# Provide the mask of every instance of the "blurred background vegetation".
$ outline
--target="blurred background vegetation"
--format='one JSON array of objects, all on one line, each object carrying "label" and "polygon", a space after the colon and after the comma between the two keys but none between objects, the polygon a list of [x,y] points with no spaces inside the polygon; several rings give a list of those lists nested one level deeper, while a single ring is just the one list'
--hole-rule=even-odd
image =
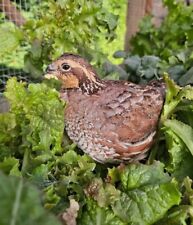
[{"label": "blurred background vegetation", "polygon": [[125,79],[141,83],[146,82],[154,78],[158,78],[165,71],[169,73],[171,77],[181,85],[193,82],[192,74],[193,70],[193,55],[192,51],[193,43],[193,31],[192,27],[193,15],[193,5],[191,1],[179,0],[178,1],[172,0],[122,0],[118,1],[114,0],[48,0],[13,0],[0,0],[0,92],[3,91],[6,80],[11,76],[17,76],[20,80],[35,81],[39,81],[47,64],[58,57],[64,52],[72,52],[77,53],[87,58],[96,68],[101,76],[113,79]]}]

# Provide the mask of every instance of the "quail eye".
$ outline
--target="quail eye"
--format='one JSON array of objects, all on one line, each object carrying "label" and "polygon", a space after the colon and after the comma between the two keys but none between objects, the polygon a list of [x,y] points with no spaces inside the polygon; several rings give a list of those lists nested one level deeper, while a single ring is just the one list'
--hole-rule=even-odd
[{"label": "quail eye", "polygon": [[70,66],[67,64],[65,63],[61,65],[62,69],[65,71],[69,71],[70,70]]}]

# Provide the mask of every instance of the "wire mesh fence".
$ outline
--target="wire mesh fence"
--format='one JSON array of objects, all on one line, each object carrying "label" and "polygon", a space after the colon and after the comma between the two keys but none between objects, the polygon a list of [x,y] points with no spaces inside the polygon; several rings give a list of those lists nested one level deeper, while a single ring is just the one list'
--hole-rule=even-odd
[{"label": "wire mesh fence", "polygon": [[27,2],[22,0],[18,1],[17,0],[13,1],[7,0],[1,0],[0,3],[0,8],[2,12],[6,15],[6,19],[8,19],[13,22],[17,25],[19,26],[23,24],[24,24],[25,20],[21,13],[22,8],[27,9]]},{"label": "wire mesh fence", "polygon": [[[0,58],[0,96],[4,90],[6,81],[11,77],[15,76],[20,80],[28,81],[28,77],[25,75],[28,75],[24,72],[23,68],[23,64],[24,52],[22,52],[20,48],[15,52],[8,52],[1,57]],[[25,18],[23,14],[24,11],[28,11],[30,7],[30,1],[28,0],[12,0],[14,1],[6,0],[0,0],[0,25],[10,26],[11,22],[17,26],[22,26],[25,22]],[[5,34],[0,34],[0,35],[4,35]]]}]

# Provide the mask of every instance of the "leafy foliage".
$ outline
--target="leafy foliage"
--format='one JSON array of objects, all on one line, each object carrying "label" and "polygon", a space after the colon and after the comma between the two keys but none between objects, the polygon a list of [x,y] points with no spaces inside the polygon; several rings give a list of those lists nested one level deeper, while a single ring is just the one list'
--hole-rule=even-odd
[{"label": "leafy foliage", "polygon": [[113,53],[119,49],[123,49],[124,43],[124,36],[126,29],[125,23],[126,19],[126,13],[127,1],[123,0],[118,1],[118,2],[115,0],[106,0],[108,1],[103,1],[104,7],[110,12],[116,15],[118,15],[117,26],[115,31],[116,35],[116,38],[110,42],[106,42],[106,41],[101,33],[99,36],[99,40],[97,43],[98,47],[99,45],[103,53],[107,56],[109,60],[115,63],[120,63],[120,60],[113,57]]},{"label": "leafy foliage", "polygon": [[[7,117],[1,114],[3,123],[0,123],[2,127],[0,131],[5,139],[2,140],[2,149],[6,148],[7,144],[6,140],[8,133],[5,135],[5,131],[11,131],[20,136],[10,136],[8,141],[10,150],[14,153],[16,147],[17,148],[15,143],[19,144],[19,143],[23,142],[21,149],[16,150],[23,152],[30,147],[33,146],[32,150],[36,152],[44,150],[49,158],[49,154],[50,146],[53,151],[57,151],[61,148],[62,134],[64,128],[63,119],[63,111],[64,107],[58,99],[58,93],[54,90],[50,90],[48,93],[48,88],[44,85],[36,84],[38,85],[30,84],[27,92],[23,83],[18,83],[14,77],[8,82],[7,86],[7,90],[4,95],[9,99],[11,109],[10,113],[7,113]],[[10,122],[9,125],[4,123],[6,118],[9,118]],[[36,96],[40,96],[39,98]]]},{"label": "leafy foliage", "polygon": [[81,156],[74,151],[75,145],[71,143],[63,133],[64,129],[64,111],[65,103],[59,99],[59,93],[54,89],[50,88],[44,84],[30,84],[26,90],[25,83],[18,83],[14,77],[8,81],[5,96],[9,99],[10,107],[10,112],[4,114],[0,114],[1,127],[0,132],[0,170],[9,175],[13,175],[27,178],[40,187],[45,193],[44,206],[49,209],[59,210],[61,204],[65,209],[68,205],[68,196],[74,193],[77,199],[83,199],[84,192],[80,185],[84,186],[95,176],[92,172],[95,168],[95,163],[87,155]]},{"label": "leafy foliage", "polygon": [[19,28],[8,22],[1,24],[0,28],[0,32],[6,34],[1,37],[2,38],[0,49],[0,58],[10,52],[20,50],[25,46],[24,62],[23,66],[25,71],[31,74],[32,77],[37,78],[42,74],[44,64],[47,64],[52,58],[52,60],[59,56],[64,52],[68,51],[73,52],[78,52],[89,57],[94,56],[94,61],[101,61],[99,60],[103,55],[98,47],[97,53],[96,50],[100,33],[104,34],[103,36],[106,40],[106,42],[114,40],[118,16],[111,13],[103,6],[103,1],[86,1],[84,0],[80,1],[60,0],[56,1],[52,0],[50,1],[42,1],[36,6],[32,7],[30,12],[33,16],[32,18],[28,15],[26,19],[26,22],[23,27]]},{"label": "leafy foliage", "polygon": [[[193,125],[192,116],[187,120],[181,117],[182,112],[192,115],[192,98],[193,88],[189,86],[182,88],[178,86],[166,76],[167,92],[166,100],[161,118],[161,132],[159,142],[159,151],[152,150],[146,165],[141,163],[109,168],[95,162],[86,155],[79,152],[75,145],[71,143],[63,133],[64,125],[64,111],[65,103],[60,100],[58,93],[55,89],[49,87],[45,84],[30,84],[26,88],[26,84],[17,82],[15,78],[10,79],[7,85],[5,95],[10,101],[10,112],[0,115],[0,170],[9,175],[22,177],[14,186],[17,190],[24,178],[36,185],[43,194],[42,201],[43,206],[57,215],[65,213],[69,206],[69,200],[73,199],[78,202],[80,208],[78,212],[77,224],[114,224],[118,225],[135,224],[161,224],[164,220],[164,224],[178,224],[182,221],[192,220],[192,202],[191,197],[193,192],[191,186],[192,170],[192,133]],[[12,177],[5,177],[6,182],[12,182]],[[185,178],[188,174],[191,178]],[[4,196],[6,202],[8,197]]]},{"label": "leafy foliage", "polygon": [[162,76],[166,71],[173,80],[182,86],[189,84],[193,84],[192,73],[193,73],[192,46],[192,28],[191,24],[192,18],[192,9],[193,5],[187,6],[181,1],[163,1],[168,8],[168,13],[160,27],[157,28],[153,25],[151,17],[146,17],[142,20],[139,32],[137,34],[132,40],[131,44],[132,48],[131,52],[128,53],[120,50],[114,53],[114,58],[122,60],[120,65],[115,65],[108,61],[103,64],[103,77],[107,76],[107,79],[124,79],[138,83],[145,83],[153,79],[157,79]]},{"label": "leafy foliage", "polygon": [[[164,157],[164,162],[166,163],[168,171],[172,172],[174,175],[180,179],[182,179],[187,175],[192,178],[192,162],[191,164],[193,158],[192,153],[192,124],[193,126],[191,112],[189,109],[192,108],[192,103],[193,91],[192,87],[188,86],[182,88],[178,86],[171,80],[166,77],[166,82],[168,89],[166,96],[166,100],[161,117],[161,123],[163,124],[162,128],[163,135],[165,136],[165,140],[169,155]],[[189,120],[184,119],[183,115],[189,114]]]},{"label": "leafy foliage", "polygon": [[[126,194],[122,194],[120,200],[116,201],[113,207],[114,212],[120,214],[122,219],[129,224],[152,224],[164,215],[167,210],[173,205],[179,204],[180,200],[180,194],[176,185],[175,182],[171,182],[171,178],[166,174],[163,173],[163,165],[157,163],[150,166],[142,165],[129,165],[123,169],[117,172],[120,173],[121,189],[123,189]],[[128,202],[130,203],[128,206]]]},{"label": "leafy foliage", "polygon": [[1,210],[0,211],[0,225],[15,224],[19,224],[30,225],[34,224],[45,225],[45,224],[50,225],[56,224],[57,225],[61,224],[54,216],[47,213],[41,204],[39,192],[33,186],[26,183],[21,179],[14,177],[7,177],[0,172],[0,199],[1,197],[0,206]]},{"label": "leafy foliage", "polygon": [[113,56],[122,60],[122,62],[120,65],[116,65],[109,61],[106,61],[103,65],[102,69],[102,73],[105,78],[116,79],[121,79],[131,81],[135,83],[146,83],[154,79],[158,79],[163,77],[164,72],[167,72],[174,81],[182,86],[189,84],[193,84],[192,72],[193,72],[192,65],[188,59],[189,56],[184,55],[185,59],[182,62],[179,57],[172,56],[168,63],[159,57],[161,56],[151,55],[145,55],[140,57],[139,55],[131,55],[131,53],[127,53],[123,51],[116,51]]},{"label": "leafy foliage", "polygon": [[146,83],[154,78],[160,78],[163,72],[163,68],[160,62],[161,62],[160,58],[155,56],[145,56],[140,58],[140,57],[136,55],[132,56],[129,54],[123,51],[118,51],[114,53],[114,57],[123,59],[122,64],[120,65],[115,65],[110,62],[105,62],[103,65],[103,71],[105,78],[108,78],[108,75],[112,80],[113,74],[117,75],[117,79],[129,80],[130,81],[137,83]]},{"label": "leafy foliage", "polygon": [[152,22],[151,17],[147,17],[143,20],[141,24],[139,33],[136,35],[132,41],[133,53],[143,55],[148,54],[159,55],[163,59],[167,61],[171,59],[171,58],[192,46],[193,36],[191,22],[193,19],[192,11],[193,5],[187,6],[183,1],[169,0],[163,0],[164,4],[168,8],[168,13],[160,27],[156,28],[155,27]]},{"label": "leafy foliage", "polygon": [[[176,182],[171,182],[171,178],[167,174],[163,173],[163,165],[157,163],[150,166],[130,164],[124,168],[114,168],[109,171],[109,177],[113,179],[113,177],[118,175],[116,182],[120,182],[120,188],[116,189],[110,184],[103,184],[98,180],[93,181],[87,189],[88,195],[92,196],[98,202],[99,206],[89,198],[87,207],[82,216],[80,224],[89,224],[88,221],[92,221],[90,222],[95,225],[97,220],[102,221],[98,224],[151,224],[161,218],[167,210],[169,208],[173,205],[179,204],[180,200],[180,193],[175,183]],[[152,173],[156,173],[162,176],[152,180]],[[139,178],[145,179],[145,182],[141,181]],[[132,186],[134,182],[137,186]],[[132,182],[130,181],[132,176]]]}]

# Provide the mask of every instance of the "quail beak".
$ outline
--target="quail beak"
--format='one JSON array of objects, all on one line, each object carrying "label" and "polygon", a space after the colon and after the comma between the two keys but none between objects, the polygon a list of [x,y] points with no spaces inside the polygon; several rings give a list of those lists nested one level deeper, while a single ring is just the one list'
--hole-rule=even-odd
[{"label": "quail beak", "polygon": [[59,91],[60,90],[62,85],[61,84],[61,80],[59,79],[58,78],[56,74],[56,69],[52,64],[48,66],[45,71],[44,78],[44,79],[46,83],[49,87],[54,88]]},{"label": "quail beak", "polygon": [[46,75],[45,73],[44,78],[49,79],[54,79],[58,80],[57,76],[53,73],[56,72],[56,68],[57,69],[55,65],[53,64],[52,64],[48,65],[48,67],[46,69]]},{"label": "quail beak", "polygon": [[44,76],[44,78],[49,79],[53,79],[58,80],[57,76],[56,76],[52,74],[46,73]]}]

